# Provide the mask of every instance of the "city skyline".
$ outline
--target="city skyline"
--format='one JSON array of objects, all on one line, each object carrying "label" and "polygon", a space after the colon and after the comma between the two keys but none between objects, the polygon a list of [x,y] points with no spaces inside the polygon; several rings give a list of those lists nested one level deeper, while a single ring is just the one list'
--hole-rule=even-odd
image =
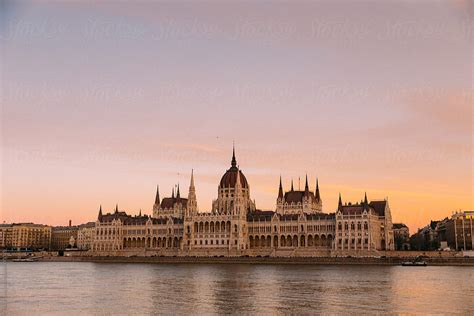
[{"label": "city skyline", "polygon": [[235,139],[238,160],[251,186],[251,195],[260,210],[274,210],[280,174],[288,191],[292,177],[296,185],[307,174],[312,189],[318,176],[324,213],[335,211],[340,191],[344,201],[358,202],[367,193],[370,199],[389,199],[394,222],[404,222],[413,233],[432,219],[443,218],[460,209],[472,209],[472,127],[470,17],[468,2],[405,3],[375,4],[337,3],[300,4],[294,7],[284,4],[265,5],[231,4],[227,7],[204,3],[198,8],[190,3],[121,5],[33,2],[27,3],[2,2],[0,30],[2,45],[2,83],[3,89],[1,153],[1,222],[31,222],[65,226],[71,218],[75,225],[96,219],[99,205],[109,212],[117,205],[131,214],[151,213],[157,183],[163,196],[168,196],[177,182],[186,193],[191,170],[194,169],[199,211],[209,211],[216,196],[219,177],[228,166],[232,143]]},{"label": "city skyline", "polygon": [[[304,190],[305,182],[308,181],[309,189],[312,192],[316,187],[316,183],[319,182],[319,178],[315,176],[314,181],[310,180],[311,176],[306,173],[303,177],[292,178],[285,182],[284,176],[280,175],[279,178],[282,182],[283,192],[289,192],[293,190],[297,191]],[[152,195],[154,200],[156,194],[156,190],[159,190],[159,196],[162,198],[177,196],[178,188],[182,197],[188,196],[188,187],[191,174],[196,174],[193,168],[189,174],[184,176],[186,179],[184,183],[177,182],[168,188],[162,188],[159,183]],[[153,208],[128,209],[121,207],[121,203],[118,201],[113,205],[105,205],[101,203],[98,208],[94,210],[95,214],[101,209],[104,213],[113,212],[118,209],[120,211],[126,211],[128,214],[135,215],[139,214],[153,216]],[[339,192],[337,199],[341,196],[343,205],[352,204],[357,204],[369,195],[369,200],[386,200],[392,203],[387,196],[370,196],[370,192],[364,191],[362,196],[358,199],[357,197],[350,199],[345,198],[343,192]],[[337,203],[333,206],[326,206],[324,194],[322,197],[323,203],[323,213],[333,213],[337,212]],[[211,211],[211,207],[202,209],[201,205],[211,204],[209,203],[203,203],[199,198],[199,187],[197,184],[196,192],[198,196],[197,200],[198,204],[199,212],[203,213]],[[92,218],[81,222],[74,222],[75,225],[97,220],[96,215]],[[443,217],[437,218],[430,218],[428,221],[448,217],[458,210],[454,210]],[[274,211],[276,203],[273,207],[265,208],[256,207],[264,211],[269,210]],[[276,185],[273,191],[275,191],[275,202],[276,202],[279,185]],[[426,225],[426,222],[410,232],[414,232]],[[258,200],[251,194],[251,198],[256,201],[258,206]],[[406,224],[403,219],[394,221]],[[67,222],[63,224],[55,224],[58,226],[67,226]],[[324,185],[318,188],[324,192]],[[178,178],[183,176],[177,173]],[[29,222],[29,220],[25,220],[20,222]],[[40,223],[43,224],[50,225],[50,223]],[[397,218],[395,210],[395,219]],[[193,180],[197,182],[200,180]],[[215,199],[214,197],[211,201]]]}]

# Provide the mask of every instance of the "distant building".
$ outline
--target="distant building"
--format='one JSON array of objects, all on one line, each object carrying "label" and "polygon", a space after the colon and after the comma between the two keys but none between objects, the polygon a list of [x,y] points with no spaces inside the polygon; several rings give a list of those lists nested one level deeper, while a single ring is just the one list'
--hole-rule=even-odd
[{"label": "distant building", "polygon": [[[71,221],[69,221],[69,226],[57,226],[52,228],[51,241],[51,246],[52,250],[59,251],[64,250],[68,248],[73,248],[77,247],[77,242],[79,226],[71,226]],[[71,245],[71,236],[73,239],[73,245]]]},{"label": "distant building", "polygon": [[89,223],[79,225],[78,229],[77,240],[77,248],[80,250],[90,250],[92,247],[92,243],[95,231],[95,222],[87,222]]},{"label": "distant building", "polygon": [[418,230],[415,234],[411,236],[410,241],[410,245],[412,250],[419,250],[423,251],[432,250],[436,250],[439,248],[440,244],[438,236],[438,232],[436,229],[439,221],[431,221],[430,224]]},{"label": "distant building", "polygon": [[393,226],[393,230],[395,246],[395,250],[410,250],[410,238],[409,229],[405,224],[401,223],[394,223]]},{"label": "distant building", "polygon": [[439,250],[447,248],[458,251],[465,250],[473,250],[473,229],[474,211],[461,211],[453,214],[451,217],[436,221],[431,221],[430,224],[418,230],[418,232],[411,236],[410,243],[412,250]]},{"label": "distant building", "polygon": [[11,224],[0,224],[0,249],[4,249],[11,248],[13,243],[12,244],[12,239],[13,225]]},{"label": "distant building", "polygon": [[138,252],[153,255],[166,253],[166,255],[205,255],[228,256],[251,255],[300,256],[351,254],[369,255],[381,250],[391,250],[395,248],[391,217],[391,211],[387,200],[368,201],[367,196],[360,203],[343,205],[340,197],[337,210],[330,213],[323,213],[318,180],[314,191],[310,190],[307,177],[304,190],[295,190],[292,184],[289,191],[284,192],[281,180],[279,185],[275,211],[263,211],[256,208],[255,202],[250,197],[250,186],[244,174],[237,164],[234,150],[231,161],[231,165],[222,176],[218,186],[217,199],[213,200],[211,210],[207,212],[199,212],[197,208],[196,190],[192,171],[187,199],[181,196],[180,188],[172,191],[171,197],[160,198],[158,186],[155,198],[152,217],[144,215],[132,216],[117,208],[111,213],[103,214],[100,206],[93,236],[92,251],[99,255],[109,254],[116,255],[134,254]]},{"label": "distant building", "polygon": [[474,218],[474,211],[462,211],[454,214],[446,223],[446,240],[449,247],[458,251],[465,250],[474,250],[474,238],[473,240],[474,228],[473,224]]},{"label": "distant building", "polygon": [[335,249],[340,250],[393,250],[395,249],[391,218],[391,212],[387,200],[374,201],[368,202],[367,195],[364,198],[360,203],[347,203],[343,205],[340,195],[339,200],[338,209],[336,213],[336,222]]},{"label": "distant building", "polygon": [[51,242],[51,227],[45,225],[29,223],[15,223],[11,224],[0,224],[0,248],[4,249],[23,250],[32,250],[49,249]]}]

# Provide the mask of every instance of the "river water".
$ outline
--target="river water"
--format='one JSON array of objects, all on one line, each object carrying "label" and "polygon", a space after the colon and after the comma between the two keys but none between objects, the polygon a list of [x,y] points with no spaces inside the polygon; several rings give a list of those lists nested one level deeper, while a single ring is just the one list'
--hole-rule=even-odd
[{"label": "river water", "polygon": [[0,279],[3,284],[0,290],[0,314],[11,315],[52,314],[94,314],[98,315],[137,314],[295,314],[358,314],[407,313],[454,314],[474,315],[474,267],[434,267],[299,265],[202,264],[118,264],[70,262],[0,263]]}]

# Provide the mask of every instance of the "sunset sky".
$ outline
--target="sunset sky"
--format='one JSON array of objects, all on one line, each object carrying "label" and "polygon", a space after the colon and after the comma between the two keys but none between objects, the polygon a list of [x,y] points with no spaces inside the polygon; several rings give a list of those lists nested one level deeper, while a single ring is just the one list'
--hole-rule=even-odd
[{"label": "sunset sky", "polygon": [[161,3],[122,1],[85,2],[2,1],[0,5],[1,76],[2,96],[1,121],[1,197],[0,222],[31,222],[55,225],[78,224],[96,219],[100,203],[109,212],[118,204],[122,211],[151,214],[157,183],[163,197],[171,194],[172,187],[179,182],[183,194],[187,195],[190,174],[193,167],[200,211],[209,211],[221,176],[230,165],[232,144],[235,139],[237,160],[250,185],[251,193],[259,209],[275,209],[280,173],[288,190],[292,177],[298,187],[298,178],[308,174],[312,190],[318,176],[324,212],[334,212],[340,191],[344,202],[360,201],[366,191],[370,200],[388,198],[394,222],[405,222],[412,232],[434,219],[442,219],[456,210],[473,208],[472,24],[472,9],[468,1],[392,1],[385,3],[350,1],[303,3],[214,3],[205,1]]}]

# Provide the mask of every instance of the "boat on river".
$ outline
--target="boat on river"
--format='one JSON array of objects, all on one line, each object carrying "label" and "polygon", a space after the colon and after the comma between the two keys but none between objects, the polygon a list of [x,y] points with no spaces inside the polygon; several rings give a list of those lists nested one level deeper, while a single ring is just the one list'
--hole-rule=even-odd
[{"label": "boat on river", "polygon": [[37,262],[39,259],[39,257],[30,257],[28,258],[20,258],[12,259],[13,262]]},{"label": "boat on river", "polygon": [[422,258],[418,257],[411,261],[406,261],[402,262],[401,266],[427,266],[427,265],[426,261],[422,260]]}]

